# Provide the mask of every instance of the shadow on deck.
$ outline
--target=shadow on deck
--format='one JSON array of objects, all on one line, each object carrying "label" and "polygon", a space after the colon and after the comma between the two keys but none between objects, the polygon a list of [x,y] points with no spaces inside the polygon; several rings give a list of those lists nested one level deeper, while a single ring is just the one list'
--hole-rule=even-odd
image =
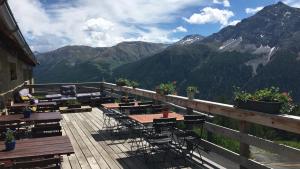
[{"label": "shadow on deck", "polygon": [[163,154],[158,154],[153,157],[157,158],[146,163],[143,153],[136,153],[136,151],[130,147],[130,142],[125,135],[121,134],[113,135],[103,130],[103,124],[102,111],[96,108],[94,108],[92,112],[75,113],[67,114],[63,114],[63,119],[62,123],[64,134],[68,135],[76,153],[70,156],[65,156],[62,165],[62,169],[100,169],[104,168],[119,169],[135,169],[154,168],[158,169],[173,168],[188,168],[192,169],[197,168],[212,168],[210,167],[203,167],[199,161],[189,161],[185,162],[185,160],[174,153],[168,154],[167,159],[165,163],[159,162],[163,157]]}]

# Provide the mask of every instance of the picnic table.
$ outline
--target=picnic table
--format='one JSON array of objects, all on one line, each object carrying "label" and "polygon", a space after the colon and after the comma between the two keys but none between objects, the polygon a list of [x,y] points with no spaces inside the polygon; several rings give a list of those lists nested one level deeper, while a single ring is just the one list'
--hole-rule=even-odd
[{"label": "picnic table", "polygon": [[13,105],[9,106],[8,107],[9,111],[16,112],[22,110],[24,108],[29,107],[36,108],[38,110],[51,110],[53,111],[58,109],[57,103],[55,102],[41,102],[33,104],[31,104],[27,102],[23,103],[14,103]]},{"label": "picnic table", "polygon": [[8,107],[11,108],[18,108],[33,107],[37,107],[42,106],[40,107],[49,106],[49,107],[52,106],[54,107],[58,105],[57,104],[56,102],[41,102],[33,104],[31,104],[27,102],[23,103],[15,103],[12,105]]},{"label": "picnic table", "polygon": [[63,118],[62,117],[60,113],[61,112],[47,112],[43,113],[32,113],[30,117],[31,118],[24,118],[24,116],[23,114],[19,114],[7,115],[0,116],[0,122],[8,122],[13,121],[26,122],[30,122],[47,121],[52,121],[56,120],[59,121]]},{"label": "picnic table", "polygon": [[[164,112],[160,112],[162,113],[154,114],[145,114],[133,115],[129,115],[128,117],[133,120],[141,124],[146,124],[153,123],[153,120],[156,119],[163,118],[163,113],[166,113]],[[177,121],[182,121],[184,120],[184,116],[180,114],[170,111],[169,110],[168,118],[176,118]]]},{"label": "picnic table", "polygon": [[15,160],[27,158],[31,158],[48,156],[57,155],[69,155],[74,153],[74,151],[71,143],[68,137],[66,136],[56,136],[52,137],[47,137],[41,138],[27,139],[17,140],[16,142],[16,146],[15,150],[9,151],[5,151],[5,147],[4,142],[0,142],[0,161],[9,160]]}]

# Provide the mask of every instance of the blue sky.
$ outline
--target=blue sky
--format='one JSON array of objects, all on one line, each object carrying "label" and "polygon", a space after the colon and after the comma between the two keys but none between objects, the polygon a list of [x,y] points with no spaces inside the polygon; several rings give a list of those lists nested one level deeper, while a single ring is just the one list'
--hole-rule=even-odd
[{"label": "blue sky", "polygon": [[[17,21],[32,50],[42,52],[52,50],[67,45],[85,45],[97,47],[112,46],[123,41],[142,41],[166,43],[172,43],[189,34],[199,34],[207,36],[218,31],[224,27],[238,23],[241,20],[255,14],[265,6],[279,2],[277,0],[8,0]],[[300,0],[283,0],[284,3],[296,7],[300,7]]]}]

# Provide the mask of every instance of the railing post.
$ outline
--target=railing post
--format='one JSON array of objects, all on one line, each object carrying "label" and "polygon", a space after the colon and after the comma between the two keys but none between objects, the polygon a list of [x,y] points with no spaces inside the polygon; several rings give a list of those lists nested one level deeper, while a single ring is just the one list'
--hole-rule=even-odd
[{"label": "railing post", "polygon": [[[250,158],[250,149],[249,145],[244,143],[240,142],[240,156],[247,158]],[[247,134],[249,131],[249,123],[245,121],[240,121],[239,128],[240,128],[240,132],[244,134]],[[247,169],[246,167],[242,166],[240,166],[240,169]]]},{"label": "railing post", "polygon": [[[34,78],[31,78],[28,84],[31,85],[35,84],[34,83]],[[30,87],[29,90],[30,93],[34,93],[35,91],[33,87]]]},{"label": "railing post", "polygon": [[104,84],[102,82],[100,85],[100,90],[101,94],[104,92],[105,88],[104,89]]},{"label": "railing post", "polygon": [[187,114],[189,115],[193,114],[193,109],[188,107],[186,109]]}]

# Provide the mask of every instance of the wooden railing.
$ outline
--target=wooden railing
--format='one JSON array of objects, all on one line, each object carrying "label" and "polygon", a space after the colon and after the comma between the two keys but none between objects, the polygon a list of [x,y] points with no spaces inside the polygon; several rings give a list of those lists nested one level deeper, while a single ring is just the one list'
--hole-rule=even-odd
[{"label": "wooden railing", "polygon": [[[200,141],[205,148],[205,149],[218,154],[240,165],[241,167],[250,169],[255,168],[263,169],[270,168],[249,158],[249,144],[257,147],[280,155],[289,158],[300,161],[300,150],[282,144],[278,144],[272,141],[260,138],[247,133],[247,124],[257,124],[298,134],[300,134],[300,116],[284,115],[275,115],[241,109],[237,108],[232,105],[224,104],[220,103],[194,99],[193,101],[185,97],[173,95],[160,95],[153,91],[136,88],[136,89],[129,87],[121,87],[114,84],[103,82],[91,83],[67,83],[82,86],[93,86],[98,88],[101,90],[106,90],[108,89],[113,92],[122,92],[155,100],[174,104],[183,107],[193,110],[226,117],[240,121],[240,131],[235,130],[228,128],[209,122],[205,122],[204,128],[209,132],[217,134],[236,140],[240,142],[240,153],[238,154],[222,147],[205,140]],[[58,83],[60,84],[44,84],[28,85],[25,87],[34,88],[41,88],[58,87],[65,84]]]}]

